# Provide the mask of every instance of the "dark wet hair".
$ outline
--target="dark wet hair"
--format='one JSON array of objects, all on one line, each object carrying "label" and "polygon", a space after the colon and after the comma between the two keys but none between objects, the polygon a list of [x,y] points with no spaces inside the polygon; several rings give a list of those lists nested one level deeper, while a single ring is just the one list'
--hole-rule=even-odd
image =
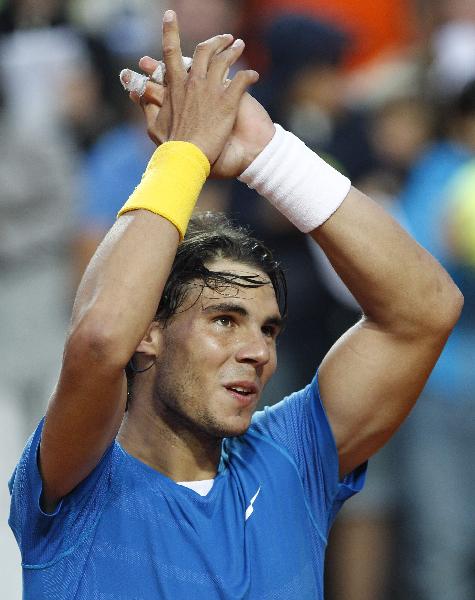
[{"label": "dark wet hair", "polygon": [[[221,213],[206,212],[192,216],[184,240],[180,243],[154,319],[165,326],[178,312],[189,309],[185,302],[191,284],[207,287],[229,296],[229,290],[240,288],[256,288],[266,284],[259,274],[239,275],[224,271],[213,271],[206,265],[217,259],[228,259],[256,268],[268,277],[274,289],[281,316],[284,320],[287,313],[287,289],[285,276],[280,265],[274,258],[271,251],[261,242],[252,236],[247,228],[233,224],[227,216]],[[131,361],[126,370],[130,398],[131,385],[136,371]]]},{"label": "dark wet hair", "polygon": [[282,317],[285,317],[287,310],[287,294],[285,277],[279,264],[274,258],[271,252],[264,244],[253,237],[246,228],[234,225],[225,214],[207,212],[196,215],[191,220],[185,238],[180,244],[155,317],[156,320],[165,323],[183,307],[189,286],[192,281],[218,291],[225,286],[251,288],[263,286],[262,279],[259,275],[247,275],[237,276],[233,273],[210,270],[205,264],[217,259],[229,259],[258,269],[266,274],[273,286]]}]

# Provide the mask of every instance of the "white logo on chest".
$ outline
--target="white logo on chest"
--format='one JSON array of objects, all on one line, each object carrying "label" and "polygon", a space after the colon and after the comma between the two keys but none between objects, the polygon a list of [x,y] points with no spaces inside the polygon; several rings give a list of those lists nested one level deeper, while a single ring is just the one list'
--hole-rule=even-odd
[{"label": "white logo on chest", "polygon": [[250,503],[245,512],[245,520],[246,520],[250,517],[254,510],[253,505],[253,504],[255,501],[260,492],[260,489],[262,488],[259,487],[256,493],[252,498],[250,501]]}]

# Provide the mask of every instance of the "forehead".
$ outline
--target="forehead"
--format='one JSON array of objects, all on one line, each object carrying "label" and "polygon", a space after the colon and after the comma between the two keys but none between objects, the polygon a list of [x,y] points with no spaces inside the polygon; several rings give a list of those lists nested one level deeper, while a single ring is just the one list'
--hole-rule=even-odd
[{"label": "forehead", "polygon": [[[253,305],[257,303],[255,307],[273,313],[280,314],[273,285],[266,273],[259,268],[228,259],[220,258],[209,262],[205,265],[211,272],[224,273],[236,278],[236,284],[226,284],[210,287],[204,287],[201,295],[202,299],[202,303],[207,305],[230,298],[237,301]],[[244,278],[251,278],[247,280],[259,286],[257,287],[245,287],[246,281]]]},{"label": "forehead", "polygon": [[270,283],[270,280],[264,271],[255,266],[251,266],[245,263],[226,258],[218,258],[206,262],[205,265],[210,271],[234,273],[240,275],[253,275],[257,276],[263,280]]}]

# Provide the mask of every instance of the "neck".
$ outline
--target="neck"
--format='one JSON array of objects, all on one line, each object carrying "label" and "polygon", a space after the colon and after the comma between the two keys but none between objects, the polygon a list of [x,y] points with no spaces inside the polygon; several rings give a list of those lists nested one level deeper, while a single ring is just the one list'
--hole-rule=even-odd
[{"label": "neck", "polygon": [[171,415],[166,409],[158,411],[152,406],[152,402],[144,402],[135,397],[133,402],[126,414],[118,435],[118,439],[123,448],[131,455],[175,481],[194,481],[210,479],[216,476],[221,454],[221,440],[191,431],[189,426],[179,422],[175,415]]}]

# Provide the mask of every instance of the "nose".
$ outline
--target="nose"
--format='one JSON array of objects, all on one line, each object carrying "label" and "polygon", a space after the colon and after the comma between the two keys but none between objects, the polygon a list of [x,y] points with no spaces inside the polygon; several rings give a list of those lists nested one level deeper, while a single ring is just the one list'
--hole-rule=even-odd
[{"label": "nose", "polygon": [[264,366],[270,361],[272,352],[269,341],[260,330],[257,332],[248,332],[243,340],[242,339],[236,354],[236,358],[238,362],[249,363],[255,366]]}]

